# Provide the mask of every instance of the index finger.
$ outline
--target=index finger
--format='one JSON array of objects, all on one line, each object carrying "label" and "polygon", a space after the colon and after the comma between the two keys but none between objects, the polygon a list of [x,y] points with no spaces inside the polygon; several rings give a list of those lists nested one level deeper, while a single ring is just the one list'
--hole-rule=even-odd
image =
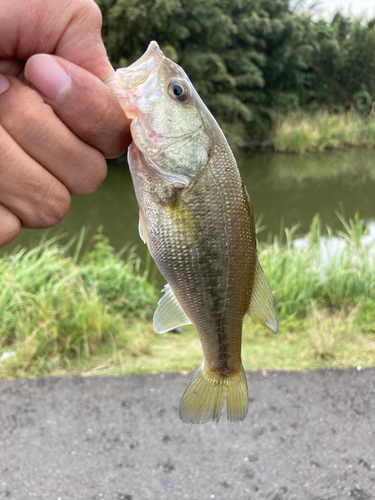
[{"label": "index finger", "polygon": [[48,53],[58,55],[87,70],[102,80],[104,80],[113,74],[113,69],[108,60],[105,47],[101,38],[101,32],[102,18],[100,10],[93,0],[66,0],[59,2],[52,0],[1,0],[0,5],[0,59],[14,58],[25,61],[35,53]]}]

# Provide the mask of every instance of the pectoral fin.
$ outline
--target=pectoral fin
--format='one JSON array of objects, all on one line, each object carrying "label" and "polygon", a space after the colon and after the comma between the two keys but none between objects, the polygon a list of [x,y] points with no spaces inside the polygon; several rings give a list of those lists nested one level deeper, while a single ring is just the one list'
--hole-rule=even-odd
[{"label": "pectoral fin", "polygon": [[138,224],[139,235],[143,242],[148,245],[148,240],[146,227],[143,215],[141,210],[139,210],[139,226]]},{"label": "pectoral fin", "polygon": [[159,302],[153,318],[153,325],[156,333],[163,333],[184,325],[191,324],[191,322],[183,310],[168,284],[166,284],[163,290],[165,292]]},{"label": "pectoral fin", "polygon": [[278,330],[278,321],[273,298],[272,293],[259,261],[257,261],[253,290],[247,314],[258,322],[266,327],[276,334]]}]

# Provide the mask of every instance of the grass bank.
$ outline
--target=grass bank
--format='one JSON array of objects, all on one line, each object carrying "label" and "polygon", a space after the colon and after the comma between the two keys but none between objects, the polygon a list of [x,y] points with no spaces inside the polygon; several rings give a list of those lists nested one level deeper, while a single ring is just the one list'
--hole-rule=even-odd
[{"label": "grass bank", "polygon": [[42,242],[32,250],[18,249],[10,255],[0,257],[0,368],[0,376],[49,374],[57,370],[73,371],[98,355],[110,358],[121,350],[129,356],[138,356],[149,352],[149,340],[147,335],[137,336],[133,328],[140,329],[152,316],[157,298],[155,288],[147,281],[147,273],[140,273],[140,259],[129,249],[116,253],[105,237],[99,234],[95,237],[92,250],[80,255],[84,234],[83,230],[78,238],[62,247],[56,238]]},{"label": "grass bank", "polygon": [[[198,337],[193,327],[184,327],[182,335],[166,334],[158,335],[153,332],[151,318],[160,294],[148,280],[147,272],[141,274],[139,259],[130,251],[116,253],[105,238],[97,235],[92,250],[80,255],[83,232],[76,241],[62,247],[57,240],[42,241],[39,246],[29,251],[20,249],[7,256],[0,257],[0,377],[55,375],[78,373],[91,374],[133,373],[196,369],[201,362],[201,350]],[[344,366],[369,366],[375,364],[375,260],[374,245],[366,244],[366,228],[359,216],[347,222],[340,216],[344,229],[335,235],[336,249],[328,258],[327,237],[332,237],[332,231],[323,229],[319,216],[315,217],[304,245],[297,247],[293,242],[294,228],[281,231],[279,237],[259,247],[260,260],[273,290],[280,323],[279,335],[275,336],[246,317],[244,324],[243,359],[245,368],[258,369],[278,368],[291,369]]]},{"label": "grass bank", "polygon": [[279,117],[275,120],[274,131],[272,137],[274,147],[277,152],[302,154],[311,153],[328,149],[338,149],[352,147],[364,147],[375,148],[375,114],[364,117],[353,111],[345,113],[332,114],[326,111],[289,113],[287,116]]}]

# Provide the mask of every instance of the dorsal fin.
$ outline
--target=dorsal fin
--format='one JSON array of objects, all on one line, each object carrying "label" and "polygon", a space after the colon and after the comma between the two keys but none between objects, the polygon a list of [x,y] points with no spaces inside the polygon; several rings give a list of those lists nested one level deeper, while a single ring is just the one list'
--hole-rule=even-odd
[{"label": "dorsal fin", "polygon": [[278,321],[273,298],[272,293],[259,261],[257,259],[253,290],[247,314],[254,319],[269,329],[276,334],[278,330]]},{"label": "dorsal fin", "polygon": [[191,324],[191,322],[183,310],[168,284],[162,289],[165,293],[159,301],[158,306],[154,314],[153,323],[154,329],[156,333],[163,333],[184,325]]}]

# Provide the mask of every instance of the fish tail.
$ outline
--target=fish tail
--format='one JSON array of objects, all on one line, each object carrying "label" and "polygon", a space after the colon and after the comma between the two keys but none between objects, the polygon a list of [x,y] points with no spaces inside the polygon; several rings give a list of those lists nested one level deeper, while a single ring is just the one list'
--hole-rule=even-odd
[{"label": "fish tail", "polygon": [[241,370],[237,377],[232,381],[228,384],[227,395],[227,417],[229,421],[236,422],[243,421],[247,415],[248,409],[248,390],[246,377],[242,364],[241,366]]},{"label": "fish tail", "polygon": [[233,422],[238,422],[245,419],[248,409],[248,394],[246,377],[242,365],[240,373],[228,377],[206,370],[203,365],[196,371],[181,400],[179,413],[181,420],[185,423],[195,424],[209,422],[209,421],[218,422],[221,416],[225,396],[227,396],[227,419]]}]

